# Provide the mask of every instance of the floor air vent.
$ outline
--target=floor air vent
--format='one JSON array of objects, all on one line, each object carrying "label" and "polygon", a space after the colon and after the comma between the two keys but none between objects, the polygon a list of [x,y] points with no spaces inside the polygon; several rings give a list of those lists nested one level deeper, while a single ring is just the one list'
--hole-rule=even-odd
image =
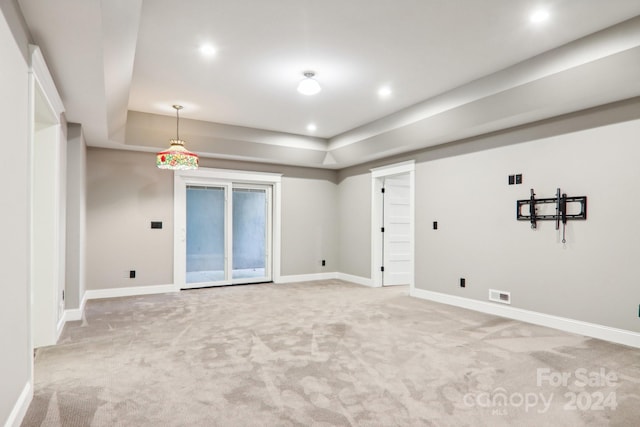
[{"label": "floor air vent", "polygon": [[489,300],[505,304],[510,304],[510,292],[501,291],[492,289],[490,289],[489,292]]}]

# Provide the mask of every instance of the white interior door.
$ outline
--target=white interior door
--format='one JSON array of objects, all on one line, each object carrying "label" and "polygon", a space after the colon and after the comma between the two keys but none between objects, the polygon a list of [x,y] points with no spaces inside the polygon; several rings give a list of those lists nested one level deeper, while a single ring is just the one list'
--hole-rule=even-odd
[{"label": "white interior door", "polygon": [[409,284],[411,275],[411,240],[410,189],[409,174],[403,174],[384,178],[383,215],[383,225],[384,229],[383,236],[383,286]]}]

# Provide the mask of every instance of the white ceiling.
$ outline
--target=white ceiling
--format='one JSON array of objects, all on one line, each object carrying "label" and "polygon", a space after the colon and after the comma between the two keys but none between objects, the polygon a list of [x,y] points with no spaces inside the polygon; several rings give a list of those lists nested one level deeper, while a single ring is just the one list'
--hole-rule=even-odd
[{"label": "white ceiling", "polygon": [[[639,0],[328,0],[82,0],[18,0],[35,43],[41,47],[65,105],[68,121],[82,123],[88,145],[153,151],[164,148],[176,129],[171,104],[183,104],[181,133],[190,149],[206,156],[336,168],[499,129],[640,95],[640,18],[581,40],[577,40],[640,14]],[[295,91],[304,70],[314,70],[324,91],[310,98]],[[549,9],[550,20],[538,26],[529,22],[529,16],[538,6]],[[202,57],[198,48],[208,42],[218,50],[213,57]],[[394,91],[386,100],[378,98],[377,89],[386,84]],[[311,121],[318,126],[314,133],[305,128]]]}]

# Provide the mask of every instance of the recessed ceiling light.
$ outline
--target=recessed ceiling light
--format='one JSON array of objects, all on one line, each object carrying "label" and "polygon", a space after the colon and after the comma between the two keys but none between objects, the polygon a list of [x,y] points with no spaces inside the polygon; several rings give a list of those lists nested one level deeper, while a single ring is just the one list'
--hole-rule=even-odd
[{"label": "recessed ceiling light", "polygon": [[390,87],[386,86],[382,86],[378,91],[378,96],[382,98],[385,98],[390,96],[392,92]]},{"label": "recessed ceiling light", "polygon": [[541,23],[548,20],[550,15],[548,11],[544,9],[540,9],[535,11],[530,15],[530,21],[533,23]]},{"label": "recessed ceiling light", "polygon": [[315,132],[317,130],[317,126],[313,123],[311,123],[307,125],[307,130],[310,132]]},{"label": "recessed ceiling light", "polygon": [[200,49],[199,49],[201,54],[208,57],[214,56],[216,54],[216,50],[212,45],[208,44],[203,44],[205,45],[201,45]]}]

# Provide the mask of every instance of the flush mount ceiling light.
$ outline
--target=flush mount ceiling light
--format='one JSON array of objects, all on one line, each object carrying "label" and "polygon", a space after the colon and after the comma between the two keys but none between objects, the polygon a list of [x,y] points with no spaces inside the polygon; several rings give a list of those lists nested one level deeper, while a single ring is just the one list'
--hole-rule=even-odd
[{"label": "flush mount ceiling light", "polygon": [[306,128],[309,132],[315,132],[317,130],[317,126],[313,123],[309,123]]},{"label": "flush mount ceiling light", "polygon": [[176,139],[170,139],[170,146],[168,150],[157,153],[156,164],[159,169],[181,170],[198,169],[198,156],[194,153],[188,151],[184,146],[185,141],[181,140],[179,137],[179,112],[183,107],[179,105],[175,105],[171,106],[176,110]]},{"label": "flush mount ceiling light", "polygon": [[315,72],[311,71],[307,71],[302,74],[306,77],[298,84],[297,91],[302,94],[309,96],[314,95],[318,93],[322,90],[319,83],[313,78],[315,76]]}]

